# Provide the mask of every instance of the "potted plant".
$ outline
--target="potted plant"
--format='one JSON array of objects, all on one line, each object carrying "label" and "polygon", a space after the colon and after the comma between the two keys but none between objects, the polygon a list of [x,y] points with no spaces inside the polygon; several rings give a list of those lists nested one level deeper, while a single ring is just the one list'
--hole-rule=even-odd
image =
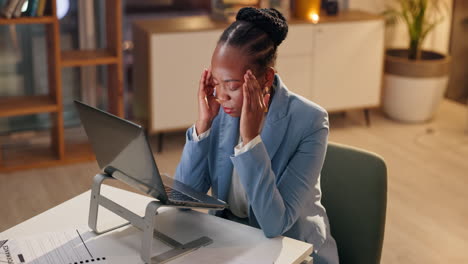
[{"label": "potted plant", "polygon": [[405,49],[387,49],[385,57],[385,69],[383,99],[383,110],[390,118],[406,122],[419,122],[426,121],[432,118],[443,96],[448,83],[450,56],[422,49],[422,43],[429,32],[443,20],[443,0],[394,0],[394,7],[389,7],[385,13],[388,23],[403,22],[406,26],[409,37],[409,47]]}]

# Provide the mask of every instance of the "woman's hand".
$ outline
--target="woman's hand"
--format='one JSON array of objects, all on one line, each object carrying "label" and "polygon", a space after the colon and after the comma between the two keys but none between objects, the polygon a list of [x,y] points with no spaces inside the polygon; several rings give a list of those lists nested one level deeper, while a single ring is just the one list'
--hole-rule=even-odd
[{"label": "woman's hand", "polygon": [[199,114],[198,119],[195,125],[196,127],[196,131],[198,135],[203,133],[209,129],[213,120],[218,113],[220,105],[216,100],[214,94],[214,86],[211,77],[211,69],[205,69],[202,74],[199,84],[198,97],[198,108]]},{"label": "woman's hand", "polygon": [[261,88],[256,78],[249,69],[244,76],[243,93],[243,103],[241,116],[240,121],[240,134],[242,138],[244,144],[246,144],[259,135],[264,117],[268,109],[268,103],[270,99],[270,93],[264,94],[264,89]]}]

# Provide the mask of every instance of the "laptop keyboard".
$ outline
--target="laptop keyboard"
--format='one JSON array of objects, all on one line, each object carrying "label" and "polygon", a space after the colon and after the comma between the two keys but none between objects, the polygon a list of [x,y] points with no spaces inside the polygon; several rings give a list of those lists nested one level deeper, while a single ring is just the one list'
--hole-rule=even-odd
[{"label": "laptop keyboard", "polygon": [[176,190],[175,190],[168,186],[164,186],[166,193],[169,199],[174,201],[178,201],[195,202],[201,202],[197,199],[195,199],[180,192]]}]

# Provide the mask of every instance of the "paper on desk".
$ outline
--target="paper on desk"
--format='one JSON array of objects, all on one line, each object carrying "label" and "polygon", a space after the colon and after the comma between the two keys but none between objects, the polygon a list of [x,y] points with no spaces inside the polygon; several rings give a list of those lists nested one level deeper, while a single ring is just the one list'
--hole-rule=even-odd
[{"label": "paper on desk", "polygon": [[114,256],[108,256],[100,254],[98,250],[92,246],[92,243],[85,242],[93,235],[89,232],[80,231],[76,229],[59,232],[44,233],[29,237],[17,239],[5,240],[0,241],[0,263],[16,264],[23,263],[45,264],[82,263],[113,263],[120,262],[124,259],[119,259]]},{"label": "paper on desk", "polygon": [[[141,242],[141,232],[133,227],[127,226],[102,235],[97,235],[87,228],[70,229],[58,232],[53,232],[43,233],[28,237],[5,240],[0,240],[0,264],[7,263],[20,264],[24,263],[43,264],[69,264],[94,263],[98,264],[105,263],[119,264],[138,263],[143,263],[140,256]],[[153,252],[159,254],[167,251],[170,247],[156,239],[153,242]]]}]

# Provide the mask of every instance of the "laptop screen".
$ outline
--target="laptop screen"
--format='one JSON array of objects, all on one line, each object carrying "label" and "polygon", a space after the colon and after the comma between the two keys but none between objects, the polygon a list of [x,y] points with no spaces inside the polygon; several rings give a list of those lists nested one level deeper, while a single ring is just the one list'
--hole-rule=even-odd
[{"label": "laptop screen", "polygon": [[[142,127],[138,125],[82,103],[75,101],[80,117],[82,123],[94,151],[99,167],[109,174],[144,192],[149,194],[161,200],[166,200],[167,198],[158,169],[154,160],[152,152]],[[121,173],[114,173],[116,171]]]}]

